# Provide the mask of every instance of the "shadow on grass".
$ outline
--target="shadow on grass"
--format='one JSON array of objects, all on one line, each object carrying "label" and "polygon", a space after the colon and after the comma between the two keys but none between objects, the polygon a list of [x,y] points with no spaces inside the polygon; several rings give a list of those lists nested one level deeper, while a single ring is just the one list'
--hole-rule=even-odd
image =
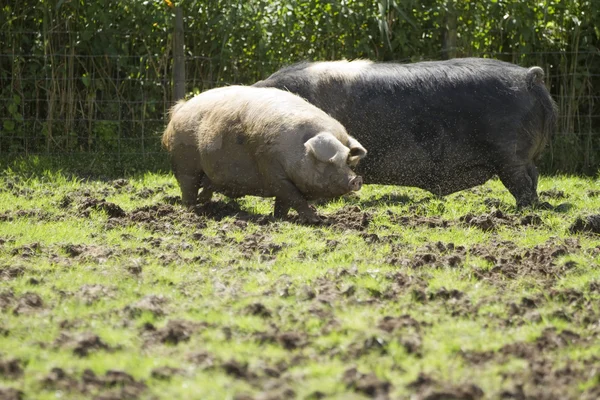
[{"label": "shadow on grass", "polygon": [[40,177],[55,173],[60,173],[68,177],[73,177],[85,180],[111,180],[121,178],[132,178],[149,172],[155,173],[171,171],[168,154],[157,152],[156,153],[140,154],[91,153],[68,153],[63,156],[55,155],[46,155],[14,156],[8,155],[0,156],[0,175],[16,175],[27,178],[34,177]]}]

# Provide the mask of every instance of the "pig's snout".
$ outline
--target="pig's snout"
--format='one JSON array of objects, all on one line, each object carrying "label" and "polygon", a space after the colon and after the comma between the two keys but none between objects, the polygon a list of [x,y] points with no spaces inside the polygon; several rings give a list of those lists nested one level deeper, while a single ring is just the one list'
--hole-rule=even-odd
[{"label": "pig's snout", "polygon": [[351,178],[349,182],[349,187],[351,191],[357,191],[361,189],[363,182],[363,180],[361,176],[356,176],[352,178]]}]

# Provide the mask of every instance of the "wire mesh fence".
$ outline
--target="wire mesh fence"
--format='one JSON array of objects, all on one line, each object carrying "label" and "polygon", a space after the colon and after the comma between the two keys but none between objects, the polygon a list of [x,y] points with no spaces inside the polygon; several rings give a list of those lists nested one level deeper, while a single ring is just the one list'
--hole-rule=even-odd
[{"label": "wire mesh fence", "polygon": [[[21,29],[7,29],[0,31],[0,156],[46,155],[63,157],[74,154],[112,154],[116,159],[164,155],[159,141],[169,109],[173,102],[173,48],[170,39],[172,25],[148,38],[139,37],[139,32],[131,29],[66,29],[55,23],[45,31]],[[541,65],[546,72],[546,82],[560,109],[559,127],[543,163],[547,171],[594,171],[600,162],[600,53],[597,47],[542,51],[512,48],[507,52],[458,48],[456,56],[476,56],[496,58],[526,66]],[[323,37],[322,43],[332,43],[331,58],[324,52],[311,54],[311,50],[295,54],[292,49],[311,47],[296,39],[286,42],[291,54],[276,55],[257,49],[241,48],[240,54],[219,49],[227,40],[211,44],[209,36],[196,32],[185,36],[185,91],[189,94],[198,93],[213,87],[235,84],[251,84],[287,64],[302,60],[368,56],[376,55],[340,47],[331,37],[332,32]],[[448,49],[405,56],[399,55],[392,59],[402,62],[443,59]],[[104,43],[102,46],[78,46],[81,41]],[[200,49],[211,47],[210,53]],[[124,44],[119,48],[120,38]]]}]

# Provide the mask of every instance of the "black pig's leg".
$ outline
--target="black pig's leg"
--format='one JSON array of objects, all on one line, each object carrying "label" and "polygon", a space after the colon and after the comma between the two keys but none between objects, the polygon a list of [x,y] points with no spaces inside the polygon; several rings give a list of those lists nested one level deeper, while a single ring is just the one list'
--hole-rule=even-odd
[{"label": "black pig's leg", "polygon": [[538,203],[538,198],[536,190],[537,184],[537,169],[534,174],[529,165],[517,165],[519,166],[505,167],[500,171],[498,173],[499,178],[512,195],[515,197],[517,206],[519,208],[535,205]]}]

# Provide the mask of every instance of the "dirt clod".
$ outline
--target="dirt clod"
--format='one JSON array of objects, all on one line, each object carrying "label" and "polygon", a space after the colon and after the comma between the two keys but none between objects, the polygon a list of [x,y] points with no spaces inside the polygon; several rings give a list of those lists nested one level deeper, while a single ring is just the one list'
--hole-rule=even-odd
[{"label": "dirt clod", "polygon": [[189,321],[181,320],[169,320],[163,328],[157,329],[149,329],[146,333],[147,336],[146,345],[157,343],[169,344],[176,345],[182,342],[188,341],[193,333],[199,329],[199,325]]},{"label": "dirt clod", "polygon": [[415,319],[408,315],[403,315],[399,317],[386,316],[379,322],[378,327],[383,330],[390,333],[407,327],[415,328],[416,330],[420,330],[420,324]]},{"label": "dirt clod", "polygon": [[23,375],[23,370],[20,359],[14,359],[4,360],[0,359],[0,377],[7,379],[16,379]]},{"label": "dirt clod", "polygon": [[600,214],[595,215],[590,215],[586,217],[581,217],[577,218],[575,222],[570,226],[569,230],[571,234],[580,233],[589,233],[600,234]]},{"label": "dirt clod", "polygon": [[93,399],[97,400],[119,399],[123,400],[136,399],[146,390],[146,383],[135,380],[132,376],[123,371],[115,370],[108,370],[104,376],[98,376],[92,371],[86,368],[82,375],[81,382],[82,392],[98,391],[104,391]]},{"label": "dirt clod", "polygon": [[77,296],[84,301],[86,305],[90,305],[101,299],[108,298],[112,297],[113,290],[103,285],[97,284],[86,285],[81,287],[77,293]]},{"label": "dirt clod", "polygon": [[44,303],[42,299],[37,293],[28,292],[19,297],[18,303],[16,307],[13,311],[13,314],[17,315],[34,313],[38,311],[44,307]]},{"label": "dirt clod", "polygon": [[186,372],[184,370],[177,368],[176,368],[165,366],[162,367],[154,368],[151,373],[151,376],[155,379],[163,380],[167,380],[171,379],[174,375],[182,375]]},{"label": "dirt clod", "polygon": [[78,386],[78,382],[72,377],[67,374],[63,369],[58,367],[54,367],[46,376],[42,381],[42,386],[49,390],[63,390],[70,391],[75,390]]},{"label": "dirt clod", "polygon": [[304,334],[297,332],[285,332],[277,335],[277,340],[285,349],[289,350],[293,350],[303,346],[307,342]]},{"label": "dirt clod", "polygon": [[66,332],[62,332],[55,341],[56,346],[71,348],[73,353],[81,357],[86,357],[90,352],[100,350],[112,350],[106,343],[104,343],[98,335],[89,332],[73,335]]},{"label": "dirt clod", "polygon": [[486,215],[476,216],[468,214],[461,218],[460,220],[469,226],[475,227],[484,231],[492,231],[496,229],[496,223],[490,215]]},{"label": "dirt clod", "polygon": [[12,388],[8,388],[0,387],[0,400],[20,400],[24,399],[24,394],[22,391]]},{"label": "dirt clod", "polygon": [[344,372],[343,379],[344,383],[350,388],[357,392],[372,398],[383,400],[388,398],[391,387],[391,383],[380,379],[373,373],[365,374],[361,373],[355,368],[350,368]]},{"label": "dirt clod", "polygon": [[137,302],[131,305],[125,307],[124,311],[128,313],[131,318],[136,318],[140,316],[143,312],[148,312],[153,314],[154,316],[159,317],[165,315],[163,307],[168,301],[164,296],[160,295],[148,295],[143,298]]},{"label": "dirt clod", "polygon": [[484,392],[477,385],[472,384],[464,386],[451,387],[440,389],[428,389],[418,398],[421,400],[477,400],[483,398]]},{"label": "dirt clod", "polygon": [[246,307],[246,312],[251,315],[258,316],[259,316],[263,318],[268,318],[272,316],[271,312],[266,306],[261,303],[252,303]]},{"label": "dirt clod", "polygon": [[104,200],[100,200],[92,198],[85,198],[79,206],[79,212],[84,216],[89,216],[91,210],[98,211],[102,211],[106,213],[109,218],[121,218],[126,216],[125,211],[119,206],[113,203]]},{"label": "dirt clod", "polygon": [[248,370],[248,363],[243,363],[232,359],[223,363],[222,367],[225,373],[236,378],[241,379],[249,379],[255,377],[254,373]]},{"label": "dirt clod", "polygon": [[477,400],[484,397],[484,392],[477,385],[471,384],[466,384],[458,385],[439,382],[428,375],[423,373],[420,373],[415,381],[408,384],[407,388],[414,390],[417,392],[416,398],[420,400]]}]

